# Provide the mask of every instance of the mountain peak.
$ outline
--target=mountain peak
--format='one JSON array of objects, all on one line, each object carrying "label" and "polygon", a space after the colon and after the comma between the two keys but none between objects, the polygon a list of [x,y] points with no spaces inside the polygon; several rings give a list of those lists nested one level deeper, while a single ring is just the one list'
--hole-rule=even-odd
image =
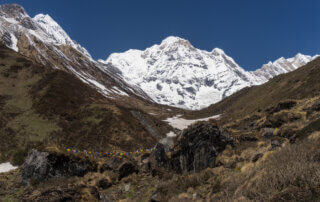
[{"label": "mountain peak", "polygon": [[167,46],[176,45],[174,44],[179,44],[184,45],[191,46],[190,42],[189,41],[179,37],[175,36],[170,36],[166,38],[161,42],[161,44],[159,45],[163,46],[163,45]]},{"label": "mountain peak", "polygon": [[226,53],[222,50],[223,49],[218,48],[215,48],[210,52],[213,53],[221,55]]},{"label": "mountain peak", "polygon": [[63,29],[50,15],[41,13],[41,14],[36,15],[32,20],[37,23],[38,26],[52,39],[57,43],[59,44],[63,44],[70,45],[77,50],[81,52],[90,58],[91,58],[90,54],[82,47],[70,38],[66,32]]},{"label": "mountain peak", "polygon": [[50,26],[51,27],[55,27],[55,29],[62,30],[63,30],[59,24],[49,15],[48,14],[44,14],[40,13],[42,14],[38,14],[32,19],[39,24],[44,25]]},{"label": "mountain peak", "polygon": [[55,22],[51,17],[50,15],[46,14],[39,13],[41,14],[37,14],[33,19],[33,20],[37,21],[41,20],[49,22],[47,21],[54,21]]},{"label": "mountain peak", "polygon": [[21,6],[17,4],[2,4],[4,5],[0,5],[0,16],[4,16],[10,18],[14,18],[19,20],[25,17],[28,17],[28,15],[24,8]]}]

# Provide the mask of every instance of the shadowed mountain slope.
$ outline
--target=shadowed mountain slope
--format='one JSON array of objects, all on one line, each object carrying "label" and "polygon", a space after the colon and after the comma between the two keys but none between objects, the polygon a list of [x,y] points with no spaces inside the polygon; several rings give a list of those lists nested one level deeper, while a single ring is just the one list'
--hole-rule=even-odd
[{"label": "shadowed mountain slope", "polygon": [[[90,86],[84,83],[76,77],[64,71],[51,69],[34,62],[19,54],[1,45],[0,50],[0,134],[1,141],[0,150],[3,159],[7,159],[18,151],[23,151],[29,148],[49,145],[53,144],[61,146],[68,146],[81,149],[90,149],[96,151],[108,151],[114,149],[121,149],[126,151],[130,151],[139,148],[151,147],[169,131],[170,127],[163,122],[143,111],[134,107],[125,105],[120,101],[107,98],[103,96]],[[156,107],[151,104],[145,104],[146,111]],[[161,106],[156,109],[161,110]]]}]

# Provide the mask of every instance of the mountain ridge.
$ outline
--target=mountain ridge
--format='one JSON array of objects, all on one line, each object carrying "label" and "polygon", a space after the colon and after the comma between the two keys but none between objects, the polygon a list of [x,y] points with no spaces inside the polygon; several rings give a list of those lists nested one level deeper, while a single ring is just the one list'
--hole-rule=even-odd
[{"label": "mountain ridge", "polygon": [[127,96],[144,101],[186,109],[197,110],[218,102],[245,87],[263,84],[275,76],[292,71],[309,62],[317,56],[310,56],[298,54],[292,58],[286,59],[282,57],[275,61],[264,64],[261,68],[254,71],[246,71],[221,49],[215,48],[210,51],[196,49],[188,40],[174,36],[170,36],[164,39],[160,44],[156,44],[144,50],[131,49],[123,53],[113,53],[105,60],[94,60],[86,49],[70,38],[60,25],[47,14],[39,14],[32,18],[27,13],[22,7],[16,4],[0,6],[0,34],[6,46],[38,62],[56,69],[63,69],[75,75],[84,82],[90,85],[106,97],[125,100]]},{"label": "mountain ridge", "polygon": [[155,102],[172,106],[196,110],[206,107],[219,101],[239,90],[245,87],[263,84],[275,76],[292,71],[304,65],[317,57],[318,55],[312,57],[298,53],[295,57],[286,59],[282,57],[275,61],[261,66],[261,68],[254,71],[246,71],[241,67],[229,56],[221,48],[214,48],[211,52],[195,48],[189,41],[175,36],[169,36],[163,40],[160,44],[156,44],[144,50],[131,49],[122,53],[113,53],[105,60],[97,60],[103,64],[109,64],[118,69],[118,75],[122,77],[126,82],[141,87]]},{"label": "mountain ridge", "polygon": [[86,49],[69,37],[67,33],[63,30],[61,26],[48,15],[42,14],[38,14],[32,19],[20,5],[14,4],[5,4],[0,6],[0,35],[4,44],[8,47],[44,65],[52,67],[54,69],[62,69],[80,78],[83,82],[92,86],[103,95],[107,97],[118,98],[130,96],[141,100],[150,100],[146,94],[142,90],[135,86],[129,85],[120,78],[116,76],[107,70],[103,69],[100,64],[93,59]]}]

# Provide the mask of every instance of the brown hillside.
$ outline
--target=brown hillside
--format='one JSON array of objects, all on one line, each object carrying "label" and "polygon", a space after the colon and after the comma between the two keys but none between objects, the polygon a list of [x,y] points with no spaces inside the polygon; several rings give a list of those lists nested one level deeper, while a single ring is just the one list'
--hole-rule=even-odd
[{"label": "brown hillside", "polygon": [[[90,149],[96,151],[108,151],[114,149],[121,149],[126,151],[130,151],[139,148],[146,148],[151,147],[170,130],[169,126],[145,112],[132,106],[121,105],[122,101],[105,98],[94,89],[67,72],[59,70],[53,70],[36,63],[7,48],[0,46],[0,136],[1,140],[0,147],[1,159],[4,160],[15,155],[15,153],[23,153],[29,148],[49,145],[53,144],[83,149]],[[162,107],[158,107],[151,104],[146,104],[143,106],[147,109],[163,111]]]}]

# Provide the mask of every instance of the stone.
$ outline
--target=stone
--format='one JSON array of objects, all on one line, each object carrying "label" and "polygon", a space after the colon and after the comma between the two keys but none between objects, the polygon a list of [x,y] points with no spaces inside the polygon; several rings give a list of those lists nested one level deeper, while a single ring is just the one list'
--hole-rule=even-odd
[{"label": "stone", "polygon": [[125,192],[129,192],[130,190],[130,184],[126,184],[124,188],[125,190]]},{"label": "stone", "polygon": [[160,167],[165,168],[167,168],[169,164],[169,159],[165,151],[165,148],[163,144],[159,143],[155,146],[155,149],[151,154],[149,158],[149,162],[151,170],[152,169],[156,169]]},{"label": "stone", "polygon": [[121,180],[121,179],[130,175],[134,173],[138,173],[138,170],[136,165],[131,162],[125,162],[121,164],[118,169],[119,176],[119,180]]},{"label": "stone", "polygon": [[109,170],[114,172],[118,174],[118,179],[121,180],[121,179],[130,175],[138,172],[138,170],[136,162],[130,159],[124,158],[112,157],[101,166],[100,171],[102,173],[105,171]]},{"label": "stone", "polygon": [[277,140],[272,140],[271,143],[271,148],[274,149],[280,146],[281,145],[279,141]]},{"label": "stone", "polygon": [[160,194],[157,192],[157,190],[154,192],[153,192],[150,198],[150,202],[160,202],[161,200]]},{"label": "stone", "polygon": [[226,131],[219,127],[215,124],[208,122],[199,122],[190,126],[182,132],[181,138],[179,142],[180,154],[180,164],[182,171],[194,172],[198,172],[206,168],[215,166],[215,160],[218,154],[222,152],[228,144],[233,145],[234,143],[232,138],[228,135]]},{"label": "stone", "polygon": [[287,110],[293,108],[295,105],[296,107],[297,102],[295,101],[285,101],[278,103],[278,104],[273,111],[273,113],[279,112],[279,111],[283,110]]},{"label": "stone", "polygon": [[61,154],[50,153],[44,152],[40,152],[34,149],[28,154],[28,155],[22,167],[22,179],[24,184],[28,184],[32,181],[39,181],[46,180],[52,178],[66,176],[77,176],[82,177],[87,173],[91,171],[97,171],[97,165],[88,160],[81,159],[77,157],[72,157]]},{"label": "stone", "polygon": [[198,172],[209,167],[216,167],[215,162],[216,158],[225,148],[228,145],[234,146],[234,141],[227,131],[217,126],[216,123],[210,122],[199,122],[190,126],[186,129],[182,131],[182,135],[178,136],[176,144],[173,147],[168,154],[170,154],[170,159],[165,151],[165,147],[160,143],[157,144],[154,151],[151,154],[149,158],[150,170],[155,174],[164,172],[160,169],[170,170],[177,173],[190,172]]},{"label": "stone", "polygon": [[99,179],[98,186],[100,188],[105,189],[109,188],[112,184],[111,185],[110,181],[105,178],[100,180]]},{"label": "stone", "polygon": [[267,139],[269,139],[273,137],[274,136],[273,133],[275,129],[273,128],[263,128],[263,132],[261,136],[262,136],[262,138],[266,140]]},{"label": "stone", "polygon": [[251,161],[254,162],[258,161],[263,155],[262,153],[259,153],[255,155],[254,156]]},{"label": "stone", "polygon": [[106,194],[104,193],[100,193],[100,198],[99,202],[112,202],[115,200],[112,200],[112,198]]}]

